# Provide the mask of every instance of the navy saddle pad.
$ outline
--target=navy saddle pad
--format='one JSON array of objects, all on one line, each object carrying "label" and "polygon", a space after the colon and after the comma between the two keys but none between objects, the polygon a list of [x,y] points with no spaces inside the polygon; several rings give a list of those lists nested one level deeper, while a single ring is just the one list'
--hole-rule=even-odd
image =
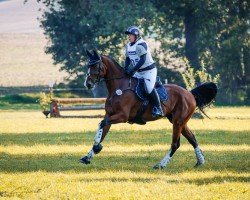
[{"label": "navy saddle pad", "polygon": [[[144,79],[138,79],[138,82],[136,88],[136,94],[138,97],[140,101],[144,101],[148,100],[148,95],[146,91],[146,87]],[[167,91],[160,80],[160,78],[158,75],[156,79],[155,87],[159,95],[161,101],[167,101],[168,99],[168,95]]]}]

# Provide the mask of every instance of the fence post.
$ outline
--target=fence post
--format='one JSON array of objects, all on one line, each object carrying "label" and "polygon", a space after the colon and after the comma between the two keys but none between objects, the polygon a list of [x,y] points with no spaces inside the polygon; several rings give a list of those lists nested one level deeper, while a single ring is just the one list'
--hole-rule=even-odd
[{"label": "fence post", "polygon": [[60,117],[60,112],[58,107],[58,103],[53,99],[53,87],[55,82],[53,81],[51,81],[49,85],[50,99],[50,117]]},{"label": "fence post", "polygon": [[60,113],[58,106],[58,104],[55,100],[51,100],[53,101],[50,103],[50,117],[60,117],[61,116]]}]

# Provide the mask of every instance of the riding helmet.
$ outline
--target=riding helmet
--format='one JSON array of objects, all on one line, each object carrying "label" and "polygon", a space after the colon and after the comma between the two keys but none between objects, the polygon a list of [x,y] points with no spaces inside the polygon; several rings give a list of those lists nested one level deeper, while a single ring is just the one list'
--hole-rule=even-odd
[{"label": "riding helmet", "polygon": [[140,29],[136,26],[132,26],[128,28],[125,32],[125,34],[131,34],[136,36],[140,36],[141,34],[141,33]]}]

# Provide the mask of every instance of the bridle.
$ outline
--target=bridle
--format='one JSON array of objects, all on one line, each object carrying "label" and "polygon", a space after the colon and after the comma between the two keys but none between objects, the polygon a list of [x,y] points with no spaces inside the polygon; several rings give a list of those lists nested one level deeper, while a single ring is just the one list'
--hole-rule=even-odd
[{"label": "bridle", "polygon": [[[91,75],[88,71],[87,75],[87,79],[88,78],[95,84],[99,83],[101,80],[101,76],[100,75],[102,70],[103,72],[104,67],[103,62],[102,64],[101,60],[100,60],[95,63],[94,64],[98,63],[99,64],[98,67],[98,71],[97,78],[93,79],[93,77],[92,79],[90,75]],[[88,66],[88,68],[92,67],[90,66],[92,65]]]},{"label": "bridle", "polygon": [[95,84],[97,84],[101,82],[102,81],[108,81],[113,80],[126,78],[126,76],[111,78],[105,78],[101,77],[101,71],[104,71],[104,69],[107,69],[106,65],[101,62],[103,61],[99,60],[94,63],[88,66],[89,69],[92,65],[93,65],[97,63],[98,63],[98,71],[97,78],[94,79],[92,78],[90,73],[88,71],[87,75],[87,79],[88,78]]},{"label": "bridle", "polygon": [[[119,77],[107,78],[101,77],[101,71],[107,70],[107,66],[103,63],[101,59],[97,61],[88,65],[89,70],[92,65],[93,67],[93,65],[98,63],[98,74],[93,74],[98,76],[94,79],[91,76],[90,71],[88,71],[87,75],[87,79],[85,80],[90,79],[93,83],[95,85],[101,82],[102,81],[107,81],[116,80],[120,79],[129,78],[128,86],[129,87],[122,91],[123,92],[129,90],[130,90],[134,91],[131,89],[132,81],[132,77],[129,77],[125,75],[126,76]],[[113,98],[111,97],[108,99],[110,100]],[[115,93],[114,95],[116,95]]]}]

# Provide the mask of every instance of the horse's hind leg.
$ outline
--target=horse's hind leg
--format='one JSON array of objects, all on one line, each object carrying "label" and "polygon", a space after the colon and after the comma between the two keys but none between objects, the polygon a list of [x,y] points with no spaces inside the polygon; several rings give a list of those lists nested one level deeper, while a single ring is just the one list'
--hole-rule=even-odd
[{"label": "horse's hind leg", "polygon": [[152,168],[157,169],[161,169],[165,168],[170,161],[173,155],[178,148],[179,148],[180,144],[180,139],[182,128],[182,122],[179,120],[173,123],[173,131],[172,142],[170,150],[168,152],[160,162],[160,163],[157,164]]},{"label": "horse's hind leg", "polygon": [[194,166],[198,166],[201,165],[205,163],[205,159],[203,154],[201,150],[198,145],[197,141],[194,135],[190,129],[189,129],[187,125],[185,125],[182,131],[182,135],[186,138],[193,147],[194,148],[197,160],[197,164]]},{"label": "horse's hind leg", "polygon": [[84,164],[90,164],[90,160],[92,159],[94,155],[99,153],[102,149],[103,148],[101,144],[104,138],[107,134],[111,126],[110,122],[106,119],[108,118],[104,118],[100,123],[94,139],[94,143],[92,148],[91,149],[88,153],[87,155],[80,159],[80,162]]}]

